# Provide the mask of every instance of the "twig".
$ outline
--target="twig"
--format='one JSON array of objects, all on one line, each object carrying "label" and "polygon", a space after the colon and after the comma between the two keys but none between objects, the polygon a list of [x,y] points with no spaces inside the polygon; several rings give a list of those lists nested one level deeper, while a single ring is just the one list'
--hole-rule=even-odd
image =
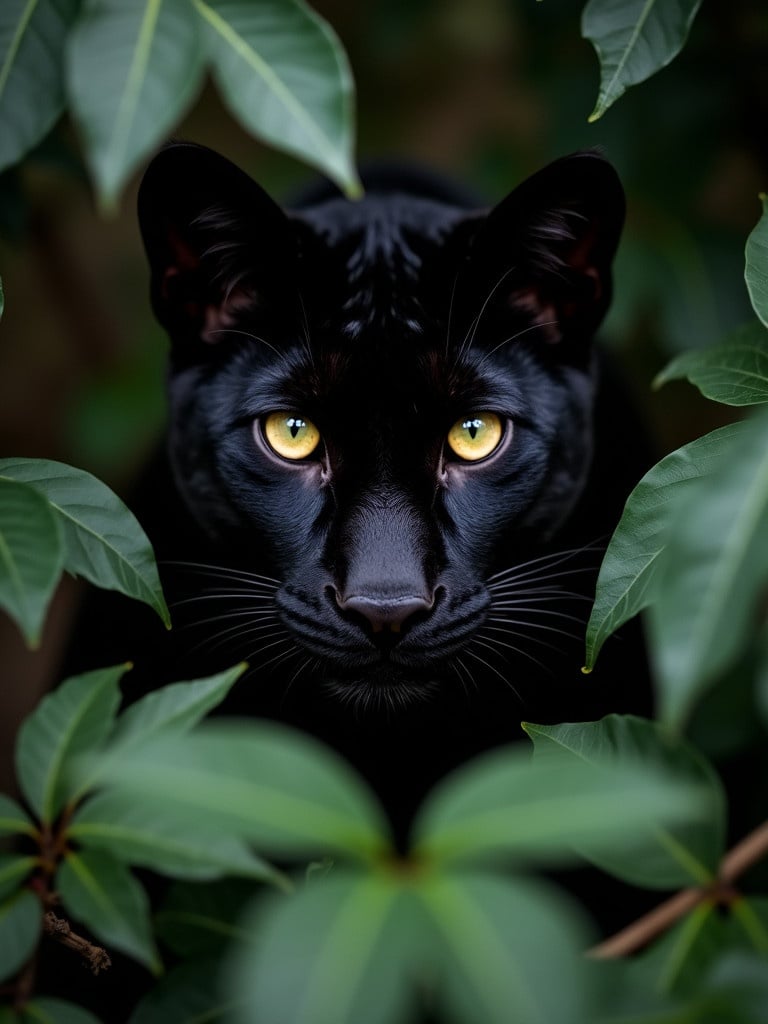
[{"label": "twig", "polygon": [[111,960],[105,949],[92,943],[73,932],[68,922],[49,911],[44,915],[43,922],[44,931],[59,942],[83,956],[94,975],[111,966]]},{"label": "twig", "polygon": [[619,932],[589,950],[589,955],[596,958],[619,958],[637,951],[670,927],[703,900],[708,899],[719,902],[731,900],[734,895],[731,884],[736,878],[768,853],[768,821],[743,838],[723,859],[717,879],[711,887],[691,888],[683,890]]}]

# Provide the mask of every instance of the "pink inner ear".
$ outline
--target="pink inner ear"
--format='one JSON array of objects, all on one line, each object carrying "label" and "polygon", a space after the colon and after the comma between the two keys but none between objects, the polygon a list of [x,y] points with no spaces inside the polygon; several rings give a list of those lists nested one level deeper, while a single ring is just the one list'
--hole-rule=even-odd
[{"label": "pink inner ear", "polygon": [[562,337],[559,318],[555,307],[551,302],[543,301],[537,289],[533,288],[527,288],[514,291],[509,295],[508,302],[511,308],[524,312],[531,322],[531,327],[523,329],[532,340],[542,341],[547,344],[554,344],[559,343]]}]

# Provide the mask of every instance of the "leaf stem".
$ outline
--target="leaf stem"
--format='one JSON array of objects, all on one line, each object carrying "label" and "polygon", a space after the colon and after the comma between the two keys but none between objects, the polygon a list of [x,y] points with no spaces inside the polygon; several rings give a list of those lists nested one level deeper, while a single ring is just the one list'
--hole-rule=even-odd
[{"label": "leaf stem", "polygon": [[617,933],[589,950],[589,955],[596,958],[607,959],[619,958],[633,953],[642,948],[705,900],[733,902],[734,894],[730,887],[731,883],[764,856],[768,855],[768,820],[750,833],[728,852],[722,861],[717,881],[711,886],[689,888],[682,890],[650,912]]}]

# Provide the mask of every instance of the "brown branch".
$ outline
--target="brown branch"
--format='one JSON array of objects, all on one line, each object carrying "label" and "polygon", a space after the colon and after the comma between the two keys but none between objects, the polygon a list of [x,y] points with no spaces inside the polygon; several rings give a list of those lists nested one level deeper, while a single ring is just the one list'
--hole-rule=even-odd
[{"label": "brown branch", "polygon": [[589,950],[589,955],[596,958],[619,958],[636,952],[670,927],[702,901],[708,899],[718,902],[728,902],[735,896],[730,884],[740,875],[764,856],[768,855],[768,822],[765,822],[743,839],[723,858],[717,880],[712,886],[682,890],[647,914],[606,940]]},{"label": "brown branch", "polygon": [[83,956],[94,975],[111,966],[111,960],[105,949],[95,945],[73,932],[68,922],[49,911],[44,915],[43,924],[45,933],[49,935],[62,944]]}]

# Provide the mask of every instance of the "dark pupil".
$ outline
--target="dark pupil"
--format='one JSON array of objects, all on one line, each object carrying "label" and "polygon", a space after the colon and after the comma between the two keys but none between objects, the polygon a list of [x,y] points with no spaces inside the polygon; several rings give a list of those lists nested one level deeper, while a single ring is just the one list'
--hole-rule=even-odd
[{"label": "dark pupil", "polygon": [[289,418],[286,422],[292,437],[295,439],[297,435],[305,425],[304,420],[297,418]]},{"label": "dark pupil", "polygon": [[478,419],[466,421],[463,425],[473,440],[475,439],[479,430],[483,426],[482,421]]}]

